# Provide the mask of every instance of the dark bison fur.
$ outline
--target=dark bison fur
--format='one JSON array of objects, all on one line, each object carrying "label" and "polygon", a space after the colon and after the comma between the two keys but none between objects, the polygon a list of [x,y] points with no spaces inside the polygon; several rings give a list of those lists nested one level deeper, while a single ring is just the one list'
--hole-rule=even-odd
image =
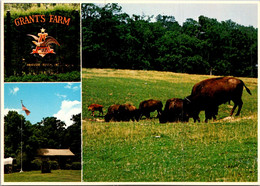
[{"label": "dark bison fur", "polygon": [[132,120],[133,121],[137,120],[138,122],[139,118],[136,117],[138,111],[137,111],[136,107],[130,104],[123,104],[119,106],[119,117],[121,121],[128,121]]},{"label": "dark bison fur", "polygon": [[123,104],[119,105],[117,104],[109,107],[108,110],[107,114],[105,116],[105,121],[108,122],[112,120],[113,121],[128,121],[133,120],[131,121],[139,120],[138,113],[139,112],[137,108],[136,110],[136,107],[130,104]]},{"label": "dark bison fur", "polygon": [[189,118],[187,114],[187,113],[184,112],[183,105],[184,101],[183,99],[175,98],[171,98],[173,99],[168,99],[166,102],[165,107],[161,115],[159,118],[160,123],[173,122],[188,122]]},{"label": "dark bison fur", "polygon": [[118,115],[118,110],[120,105],[118,104],[113,104],[115,105],[111,105],[108,109],[108,111],[106,115],[105,116],[105,121],[108,122],[112,120],[113,121],[117,121]]},{"label": "dark bison fur", "polygon": [[150,113],[156,111],[157,109],[158,114],[157,118],[158,117],[161,115],[162,111],[162,109],[163,105],[161,101],[157,100],[149,99],[151,100],[146,100],[141,102],[139,105],[140,118],[140,120],[143,115],[147,118],[150,118]]},{"label": "dark bison fur", "polygon": [[205,123],[210,119],[216,119],[216,115],[218,114],[218,106],[222,104],[230,101],[234,101],[234,106],[231,111],[230,115],[234,115],[233,114],[238,105],[238,110],[236,116],[240,114],[243,103],[242,99],[241,99],[243,91],[244,86],[246,90],[251,96],[250,90],[246,86],[243,81],[234,77],[222,77],[218,78],[213,78],[204,80],[194,85],[190,96],[186,97],[184,101],[184,105],[185,111],[195,120],[193,122],[200,121],[199,116],[200,111],[205,110]]}]

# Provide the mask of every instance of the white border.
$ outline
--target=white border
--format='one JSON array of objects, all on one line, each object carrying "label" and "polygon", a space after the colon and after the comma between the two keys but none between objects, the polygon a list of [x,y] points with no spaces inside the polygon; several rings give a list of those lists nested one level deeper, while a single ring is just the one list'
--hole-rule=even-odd
[{"label": "white border", "polygon": [[4,168],[3,164],[4,154],[4,112],[3,114],[4,106],[4,69],[4,15],[3,17],[4,11],[4,5],[2,1],[0,6],[1,10],[1,18],[0,22],[1,44],[1,61],[0,65],[1,73],[0,77],[1,83],[0,89],[1,93],[1,102],[0,100],[1,105],[0,110],[1,108],[1,113],[0,111],[1,117],[0,121],[1,127],[1,139],[0,143],[1,148],[0,153],[1,151],[1,164],[0,162],[1,167],[0,170],[1,168],[0,174],[1,172],[1,184],[3,179],[4,181]]},{"label": "white border", "polygon": [[[0,171],[1,175],[1,185],[260,185],[260,178],[259,169],[260,165],[259,161],[258,162],[258,182],[83,182],[83,170],[81,170],[81,182],[4,182],[4,168],[3,164],[4,150],[4,127],[3,123],[4,115],[1,111],[1,150],[1,167]],[[260,1],[256,0],[250,0],[246,1],[234,0],[224,1],[226,0],[212,1],[207,0],[197,1],[183,1],[165,0],[161,1],[155,0],[118,0],[89,0],[91,1],[83,0],[68,1],[62,0],[45,0],[44,3],[80,3],[80,43],[82,44],[82,30],[81,7],[81,3],[110,3],[133,4],[137,3],[142,4],[165,4],[169,3],[174,4],[228,4],[256,4],[258,7],[258,28],[259,30],[260,21],[259,17],[260,15]],[[1,107],[2,112],[4,109],[4,70],[4,44],[3,40],[4,36],[4,3],[42,3],[42,1],[36,0],[31,0],[27,1],[23,0],[1,0],[1,19],[0,24],[1,32],[1,62],[0,66],[1,72],[0,80],[1,85],[0,89],[1,93],[1,101],[0,99]],[[260,146],[259,143],[259,136],[260,132],[259,125],[259,119],[258,121],[258,151]],[[81,68],[82,66],[82,45],[80,47],[80,55]],[[258,30],[258,51],[260,51],[259,40],[260,35]],[[82,69],[81,71],[81,93],[82,91]],[[259,65],[258,67],[258,74],[260,74]],[[260,160],[260,156],[258,152],[258,160]],[[83,155],[82,158],[82,167],[83,169]],[[260,94],[260,90],[258,88],[258,95]],[[258,100],[258,106],[260,103],[259,98]],[[258,65],[260,60],[258,56]],[[81,104],[82,102],[82,93],[81,95]],[[84,137],[81,136],[82,142]],[[260,115],[258,111],[258,119]],[[260,82],[258,77],[258,84]],[[81,120],[82,118],[82,112],[81,114]],[[81,145],[83,149],[83,147],[82,143]]]}]

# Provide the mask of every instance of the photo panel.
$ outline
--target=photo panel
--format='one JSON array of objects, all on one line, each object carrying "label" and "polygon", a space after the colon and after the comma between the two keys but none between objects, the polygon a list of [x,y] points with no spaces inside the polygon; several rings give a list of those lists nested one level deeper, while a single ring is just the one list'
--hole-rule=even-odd
[{"label": "photo panel", "polygon": [[5,183],[16,182],[81,182],[81,89],[81,83],[5,83],[4,88],[4,144],[4,179]]},{"label": "photo panel", "polygon": [[74,82],[80,82],[80,4],[66,3],[4,3],[4,56],[4,81],[7,82]]},{"label": "photo panel", "polygon": [[257,58],[258,8],[256,3],[208,3],[153,2],[149,3],[81,3],[82,21],[82,99],[83,121],[82,125],[83,145],[83,181],[92,183],[107,182],[156,183],[193,184],[210,183],[218,184],[244,182],[249,183],[258,181],[258,136],[257,81],[258,63]]}]

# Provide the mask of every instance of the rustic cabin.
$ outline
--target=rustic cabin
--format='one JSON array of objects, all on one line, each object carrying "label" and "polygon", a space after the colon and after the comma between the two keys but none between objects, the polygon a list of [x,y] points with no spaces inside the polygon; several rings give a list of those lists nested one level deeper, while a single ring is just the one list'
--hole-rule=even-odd
[{"label": "rustic cabin", "polygon": [[43,162],[50,161],[54,161],[58,162],[58,169],[65,169],[66,165],[67,164],[71,164],[73,162],[73,158],[75,155],[69,150],[71,149],[38,149],[37,153],[38,157],[40,157],[42,161]]}]

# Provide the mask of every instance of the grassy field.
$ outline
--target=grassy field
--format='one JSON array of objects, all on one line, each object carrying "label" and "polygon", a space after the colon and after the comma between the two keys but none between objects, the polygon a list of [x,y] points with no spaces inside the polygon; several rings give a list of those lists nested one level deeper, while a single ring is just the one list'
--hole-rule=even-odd
[{"label": "grassy field", "polygon": [[41,171],[25,171],[21,173],[17,172],[18,173],[6,174],[4,176],[4,181],[7,182],[80,182],[81,180],[81,171],[79,170],[51,170],[51,173],[48,173],[42,174]]},{"label": "grassy field", "polygon": [[[229,118],[229,114],[233,103],[221,105],[216,121],[194,123],[191,118],[188,123],[172,123],[160,124],[157,118],[143,119],[138,122],[116,122],[104,123],[102,117],[92,117],[86,106],[95,103],[104,105],[104,114],[109,106],[116,103],[130,103],[138,107],[140,102],[147,99],[160,99],[164,104],[168,98],[183,98],[189,95],[194,84],[200,81],[214,76],[190,75],[167,72],[126,70],[100,69],[83,69],[82,75],[83,109],[83,181],[90,182],[257,182],[257,78],[241,78],[252,92],[252,97],[245,90],[242,98],[244,103],[240,116]],[[202,122],[204,119],[204,111],[200,115]]]}]

